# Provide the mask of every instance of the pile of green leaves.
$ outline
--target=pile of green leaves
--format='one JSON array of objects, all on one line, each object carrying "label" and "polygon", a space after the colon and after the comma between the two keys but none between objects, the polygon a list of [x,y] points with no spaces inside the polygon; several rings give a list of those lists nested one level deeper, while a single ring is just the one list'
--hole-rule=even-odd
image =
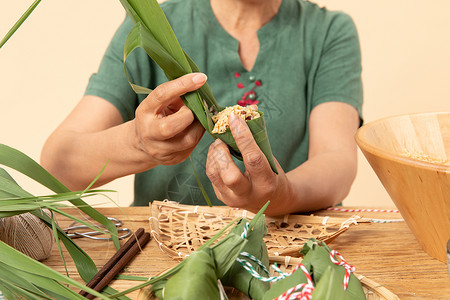
[{"label": "pile of green leaves", "polygon": [[[124,47],[124,66],[127,77],[132,87],[136,93],[142,93],[147,94],[152,91],[145,87],[139,86],[131,82],[126,66],[126,60],[133,50],[139,47],[144,49],[149,56],[158,64],[165,73],[167,77],[170,81],[189,73],[200,71],[194,62],[182,49],[169,23],[160,6],[156,0],[120,0],[128,15],[135,25],[129,34]],[[213,134],[212,131],[214,124],[211,118],[213,114],[225,109],[218,104],[208,84],[207,83],[197,91],[184,95],[182,98],[186,106],[191,109],[196,117],[205,129],[215,139],[219,138],[228,145],[232,154],[238,159],[242,160],[242,156],[229,129],[225,133],[219,134]],[[265,155],[273,171],[277,173],[265,125],[263,112],[259,112],[261,117],[246,122],[257,144]]]},{"label": "pile of green leaves", "polygon": [[[68,251],[74,262],[81,278],[87,283],[97,272],[96,266],[92,259],[56,224],[53,214],[57,213],[90,227],[95,230],[100,230],[90,223],[69,214],[60,208],[75,207],[94,220],[103,225],[110,234],[116,248],[120,248],[116,226],[110,220],[86,203],[81,197],[87,197],[111,191],[103,190],[88,190],[95,181],[83,191],[77,192],[72,192],[35,161],[23,153],[6,145],[0,144],[0,164],[22,173],[46,187],[55,192],[55,194],[46,196],[34,196],[22,188],[5,169],[0,168],[0,217],[8,217],[25,213],[31,213],[40,219],[53,230],[57,246],[62,256],[61,241]],[[65,284],[86,290],[106,300],[106,297],[65,276],[30,258],[0,241],[0,290],[9,299],[15,299],[19,296],[29,299],[39,299],[51,297],[57,295],[69,298],[80,297],[77,293],[70,289]],[[50,216],[42,210],[50,211]]]}]

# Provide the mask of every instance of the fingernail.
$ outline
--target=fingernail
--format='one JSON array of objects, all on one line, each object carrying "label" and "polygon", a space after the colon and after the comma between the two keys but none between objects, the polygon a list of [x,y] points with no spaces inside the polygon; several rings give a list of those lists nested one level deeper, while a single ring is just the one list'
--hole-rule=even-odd
[{"label": "fingernail", "polygon": [[196,84],[198,84],[206,82],[207,78],[207,76],[205,74],[201,73],[197,73],[192,79],[192,81]]},{"label": "fingernail", "polygon": [[230,124],[235,122],[237,121],[237,117],[234,113],[230,113],[229,118],[229,122]]}]

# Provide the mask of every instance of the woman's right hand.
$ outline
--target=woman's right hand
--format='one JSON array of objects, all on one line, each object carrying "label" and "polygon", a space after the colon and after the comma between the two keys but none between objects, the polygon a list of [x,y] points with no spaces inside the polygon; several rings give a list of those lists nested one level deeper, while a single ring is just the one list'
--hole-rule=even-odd
[{"label": "woman's right hand", "polygon": [[72,190],[82,190],[87,187],[107,163],[107,167],[96,182],[94,186],[99,186],[117,178],[132,174],[141,173],[159,165],[170,165],[182,162],[189,156],[203,135],[204,130],[191,111],[183,103],[180,96],[200,88],[206,81],[206,75],[198,73],[192,73],[160,85],[138,106],[134,120],[125,122],[116,106],[104,99],[90,95],[85,95],[69,115],[48,138],[43,148],[41,156],[41,164],[50,172]]},{"label": "woman's right hand", "polygon": [[139,106],[136,111],[135,124],[135,147],[146,154],[153,165],[173,165],[184,161],[191,153],[200,140],[205,130],[202,126],[195,118],[192,112],[188,107],[184,105],[180,96],[197,89],[204,85],[207,79],[206,75],[201,73],[192,73],[162,84],[153,90]]}]

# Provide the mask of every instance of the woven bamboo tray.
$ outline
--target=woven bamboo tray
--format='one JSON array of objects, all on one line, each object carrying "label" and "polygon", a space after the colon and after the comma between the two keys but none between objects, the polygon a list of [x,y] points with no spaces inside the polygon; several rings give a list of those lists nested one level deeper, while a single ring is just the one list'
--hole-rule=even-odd
[{"label": "woven bamboo tray", "polygon": [[[150,205],[151,215],[149,221],[152,236],[159,245],[160,249],[176,260],[181,260],[197,249],[206,241],[235,219],[243,217],[250,220],[256,215],[245,210],[239,210],[223,206],[217,207],[182,205],[176,202],[162,201],[155,201]],[[357,216],[349,218],[327,217],[309,215],[287,215],[282,217],[266,217],[265,221],[268,229],[268,235],[264,238],[270,256],[285,256],[300,257],[299,252],[308,239],[313,238],[329,243],[345,231],[351,226],[359,222],[369,222]]]}]

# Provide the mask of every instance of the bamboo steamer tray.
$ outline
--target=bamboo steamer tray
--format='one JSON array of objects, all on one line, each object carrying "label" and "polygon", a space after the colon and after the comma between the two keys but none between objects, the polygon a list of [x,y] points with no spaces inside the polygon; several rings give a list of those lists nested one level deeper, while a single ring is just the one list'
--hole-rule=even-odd
[{"label": "bamboo steamer tray", "polygon": [[[367,300],[398,300],[400,298],[389,290],[372,280],[362,275],[355,273],[353,273],[360,281]],[[286,256],[285,257],[279,256],[269,257],[270,264],[277,263],[277,267],[282,271],[289,274],[293,269],[296,266],[303,260],[301,258]],[[229,300],[251,300],[246,295],[233,288],[225,287],[226,292]],[[141,289],[136,300],[157,300],[151,289],[151,285]],[[271,276],[276,276],[277,274],[271,267],[270,270]],[[159,273],[163,274],[164,272]]]},{"label": "bamboo steamer tray", "polygon": [[450,112],[445,113],[433,113],[415,114],[389,117],[366,124],[359,129],[356,135],[357,143],[416,238],[424,250],[431,256],[443,262],[447,259],[445,249],[447,242],[450,238]]},{"label": "bamboo steamer tray", "polygon": [[[206,241],[216,234],[233,220],[242,217],[252,219],[256,215],[245,210],[238,210],[224,206],[218,207],[183,205],[175,202],[163,201],[155,201],[150,205],[151,215],[149,220],[152,237],[156,240],[161,250],[176,260],[181,260],[197,249]],[[350,218],[328,217],[308,215],[286,215],[281,217],[266,217],[265,221],[268,229],[268,234],[264,239],[270,256],[285,256],[300,257],[299,252],[308,239],[313,238],[329,243],[331,242],[350,227],[355,224],[368,221],[356,215]]]}]

